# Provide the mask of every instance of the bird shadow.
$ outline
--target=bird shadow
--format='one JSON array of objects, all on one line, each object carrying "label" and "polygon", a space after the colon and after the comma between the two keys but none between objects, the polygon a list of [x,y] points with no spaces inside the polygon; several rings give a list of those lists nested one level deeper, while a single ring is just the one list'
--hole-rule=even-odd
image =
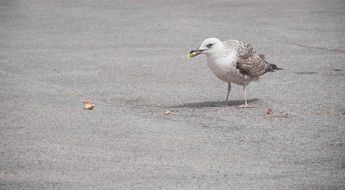
[{"label": "bird shadow", "polygon": [[[215,107],[225,107],[225,101],[210,101],[206,102],[199,102],[189,103],[185,103],[181,105],[173,106],[170,107],[173,108],[198,108]],[[233,100],[229,101],[229,106],[238,106],[244,104],[244,100]],[[255,99],[248,99],[247,102],[249,103],[258,101],[258,98],[253,98]]]}]

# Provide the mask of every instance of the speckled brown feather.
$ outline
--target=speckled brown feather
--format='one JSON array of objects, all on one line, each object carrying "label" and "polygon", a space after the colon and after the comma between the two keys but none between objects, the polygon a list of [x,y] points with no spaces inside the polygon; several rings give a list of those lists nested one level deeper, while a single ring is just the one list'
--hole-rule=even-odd
[{"label": "speckled brown feather", "polygon": [[237,61],[236,64],[236,68],[240,70],[241,73],[246,74],[254,78],[258,78],[261,75],[267,72],[267,67],[268,65],[258,54],[254,53],[245,58],[240,56]]},{"label": "speckled brown feather", "polygon": [[265,60],[265,56],[261,54],[258,54],[250,44],[236,40],[228,40],[223,42],[226,50],[229,51],[233,50],[236,51],[238,58],[236,63],[236,67],[240,72],[241,73],[249,76],[253,78],[257,78],[261,75],[271,70],[270,67],[269,62],[268,64]]}]

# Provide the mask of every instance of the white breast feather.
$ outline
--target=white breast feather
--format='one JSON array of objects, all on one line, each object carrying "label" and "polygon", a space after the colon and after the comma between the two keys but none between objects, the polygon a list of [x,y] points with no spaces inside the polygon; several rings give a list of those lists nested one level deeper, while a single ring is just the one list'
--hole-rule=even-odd
[{"label": "white breast feather", "polygon": [[240,73],[239,72],[237,68],[236,70],[236,65],[237,57],[235,52],[233,52],[224,57],[218,57],[216,58],[212,57],[208,57],[207,62],[207,64],[209,68],[217,77],[226,82],[234,83],[240,85],[247,85],[251,80],[251,78]]}]

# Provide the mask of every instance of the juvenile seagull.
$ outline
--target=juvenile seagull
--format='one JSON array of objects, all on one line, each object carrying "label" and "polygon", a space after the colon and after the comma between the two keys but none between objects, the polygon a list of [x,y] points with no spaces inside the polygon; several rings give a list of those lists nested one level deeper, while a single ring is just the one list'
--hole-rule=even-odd
[{"label": "juvenile seagull", "polygon": [[200,54],[206,55],[207,60],[207,64],[210,70],[219,78],[224,81],[228,83],[228,89],[225,102],[225,106],[228,106],[228,100],[231,89],[231,83],[243,86],[244,100],[244,104],[237,107],[244,108],[248,108],[253,107],[247,104],[246,87],[250,82],[258,80],[260,76],[268,72],[272,72],[275,70],[282,70],[275,65],[267,62],[266,63],[264,55],[256,53],[256,52],[250,44],[241,41],[235,40],[227,40],[223,42],[216,38],[207,38],[201,45],[199,49],[193,50],[189,53],[189,58],[194,57]]}]

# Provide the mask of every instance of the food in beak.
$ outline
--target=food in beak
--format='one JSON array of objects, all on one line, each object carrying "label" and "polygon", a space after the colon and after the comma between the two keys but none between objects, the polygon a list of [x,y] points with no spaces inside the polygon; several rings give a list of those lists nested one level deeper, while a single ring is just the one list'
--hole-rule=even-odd
[{"label": "food in beak", "polygon": [[193,50],[188,54],[188,58],[192,58],[198,55],[199,53],[197,51]]}]

